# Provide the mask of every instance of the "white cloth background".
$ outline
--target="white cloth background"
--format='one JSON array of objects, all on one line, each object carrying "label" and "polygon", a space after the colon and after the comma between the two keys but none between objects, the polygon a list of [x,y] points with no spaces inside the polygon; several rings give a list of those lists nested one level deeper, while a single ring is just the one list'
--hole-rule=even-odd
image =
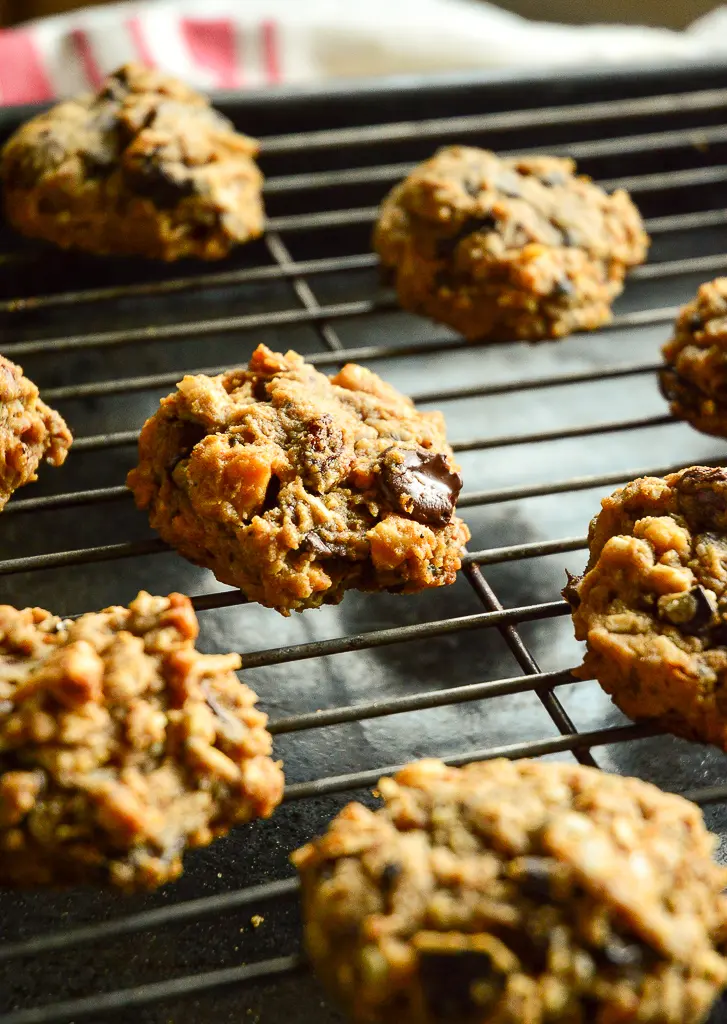
[{"label": "white cloth background", "polygon": [[727,6],[720,7],[683,32],[632,26],[567,26],[532,22],[478,0],[148,0],[87,9],[31,23],[16,30],[0,30],[0,102],[24,102],[72,93],[95,84],[99,76],[130,59],[144,60],[203,88],[257,87],[278,82],[307,83],[351,77],[491,68],[613,64],[684,58],[707,59],[727,56]]}]

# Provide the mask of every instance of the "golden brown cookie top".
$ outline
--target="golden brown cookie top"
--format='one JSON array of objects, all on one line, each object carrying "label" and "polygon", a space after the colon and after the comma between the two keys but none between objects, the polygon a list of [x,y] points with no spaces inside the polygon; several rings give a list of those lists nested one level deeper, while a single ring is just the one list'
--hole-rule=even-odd
[{"label": "golden brown cookie top", "polygon": [[255,696],[234,674],[241,664],[239,654],[202,655],[193,647],[199,629],[189,598],[175,593],[164,599],[141,592],[129,607],[114,607],[65,621],[41,609],[0,606],[0,885],[112,884],[126,889],[151,888],[180,875],[184,849],[207,844],[235,824],[272,813],[282,796],[283,774],[270,757],[271,743],[265,715],[255,709]]},{"label": "golden brown cookie top", "polygon": [[659,377],[662,392],[669,402],[674,415],[689,421],[699,430],[719,436],[727,436],[727,278],[723,277],[701,285],[694,300],[683,307],[678,315],[673,336],[662,348],[665,365]]},{"label": "golden brown cookie top", "polygon": [[489,1020],[552,1021],[547,992],[561,991],[563,1020],[610,1020],[604,1008],[625,998],[632,1010],[649,1001],[649,975],[658,980],[671,962],[684,987],[691,972],[704,984],[707,1004],[727,977],[722,950],[727,922],[726,873],[711,860],[716,840],[706,830],[698,807],[646,783],[570,764],[496,760],[456,769],[433,760],[412,764],[378,786],[385,805],[376,811],[352,803],[339,814],[325,834],[292,855],[302,877],[308,946],[317,968],[339,997],[352,1006],[354,1019],[390,1021]]},{"label": "golden brown cookie top", "polygon": [[38,465],[44,460],[55,466],[63,465],[72,442],[72,436],[62,417],[41,400],[36,385],[23,375],[22,368],[0,355],[0,511],[4,507],[14,490],[36,479]]},{"label": "golden brown cookie top", "polygon": [[[415,168],[385,202],[403,215],[400,231],[413,231],[420,245],[436,259],[464,258],[464,252],[476,245],[481,255],[497,259],[531,244],[555,249],[583,249],[591,258],[630,266],[643,261],[648,244],[639,213],[625,192],[618,190],[610,196],[586,176],[576,174],[574,161],[550,157],[501,158],[489,151],[471,147],[453,146],[440,149],[432,158]],[[387,240],[384,223],[378,229],[377,238],[384,247],[385,262],[389,254],[387,246],[396,247],[395,236]]]}]

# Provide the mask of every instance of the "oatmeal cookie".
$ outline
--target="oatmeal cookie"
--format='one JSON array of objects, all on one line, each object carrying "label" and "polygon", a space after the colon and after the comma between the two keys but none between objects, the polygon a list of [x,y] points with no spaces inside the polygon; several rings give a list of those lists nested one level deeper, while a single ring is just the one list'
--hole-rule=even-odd
[{"label": "oatmeal cookie", "polygon": [[129,607],[116,607],[64,621],[41,609],[0,606],[0,886],[108,884],[127,890],[149,889],[180,876],[184,849],[206,845],[238,823],[269,816],[282,798],[283,776],[280,766],[270,759],[271,739],[266,729],[266,716],[255,708],[256,695],[238,680],[239,655],[202,655],[193,648],[199,627],[189,599],[177,593],[163,599],[141,592]]},{"label": "oatmeal cookie", "polygon": [[696,1024],[704,1019],[727,976],[723,947],[727,926],[727,900],[721,893],[727,874],[710,859],[716,840],[706,830],[698,807],[639,780],[614,776],[576,765],[499,759],[455,769],[433,760],[417,762],[378,784],[385,805],[376,812],[352,803],[339,814],[325,835],[292,855],[302,880],[306,946],[316,971],[355,1021],[370,1024],[613,1024],[637,1020],[646,1024]]},{"label": "oatmeal cookie", "polygon": [[602,510],[592,521],[589,533],[590,556],[584,576],[571,578],[563,594],[572,606],[576,637],[587,642],[587,653],[580,673],[585,679],[595,677],[623,711],[634,720],[652,720],[680,736],[715,744],[727,751],[727,469],[694,466],[665,478],[639,478],[602,500]]},{"label": "oatmeal cookie", "polygon": [[211,568],[220,581],[240,588],[249,598],[285,613],[340,601],[346,589],[411,592],[452,583],[470,531],[453,513],[462,482],[446,439],[444,419],[439,412],[417,412],[412,402],[365,368],[350,363],[331,379],[318,372],[293,351],[281,356],[260,344],[247,367],[214,377],[186,376],[145,425],[140,437],[139,464],[127,477],[139,508],[149,510],[151,525],[189,560]]},{"label": "oatmeal cookie", "polygon": [[636,207],[623,190],[608,195],[584,175],[576,175],[573,161],[547,157],[500,159],[493,153],[472,147],[446,147],[411,172],[384,200],[373,240],[385,268],[392,269],[401,306],[452,327],[471,340],[550,339],[602,325],[611,318],[611,302],[621,291],[626,270],[645,259],[649,241]]},{"label": "oatmeal cookie", "polygon": [[705,433],[727,438],[727,276],[701,285],[695,299],[682,309],[677,319],[674,335],[661,350],[667,367],[660,372],[660,384],[663,395],[669,402],[672,413]]},{"label": "oatmeal cookie", "polygon": [[167,260],[191,256],[207,259],[222,259],[235,246],[263,233],[262,176],[254,160],[258,142],[236,132],[232,123],[211,108],[205,97],[160,72],[129,64],[110,76],[98,94],[66,101],[31,120],[14,134],[3,149],[0,164],[7,220],[21,233],[53,242],[64,248],[75,248],[98,254],[138,255]]},{"label": "oatmeal cookie", "polygon": [[62,417],[40,399],[37,387],[23,375],[23,369],[0,355],[0,512],[16,489],[36,480],[38,466],[44,460],[55,466],[63,465],[72,442],[72,436]]}]

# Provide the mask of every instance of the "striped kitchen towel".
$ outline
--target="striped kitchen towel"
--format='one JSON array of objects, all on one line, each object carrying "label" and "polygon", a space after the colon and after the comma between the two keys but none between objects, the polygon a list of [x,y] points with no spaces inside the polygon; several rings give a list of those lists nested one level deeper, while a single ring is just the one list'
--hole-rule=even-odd
[{"label": "striped kitchen towel", "polygon": [[205,90],[265,87],[281,83],[311,83],[340,78],[520,66],[532,68],[557,65],[727,56],[727,8],[721,8],[682,33],[638,27],[614,26],[575,27],[531,22],[480,0],[154,0],[113,4],[49,18],[0,32],[0,105],[42,101],[95,88],[106,74],[131,59],[159,68]]}]

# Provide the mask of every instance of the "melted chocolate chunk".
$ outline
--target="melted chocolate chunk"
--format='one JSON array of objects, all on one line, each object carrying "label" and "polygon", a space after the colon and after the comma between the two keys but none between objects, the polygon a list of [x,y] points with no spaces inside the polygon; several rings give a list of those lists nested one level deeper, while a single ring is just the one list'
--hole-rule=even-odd
[{"label": "melted chocolate chunk", "polygon": [[391,447],[383,455],[381,463],[381,480],[384,493],[394,506],[410,515],[419,522],[442,526],[450,522],[455,509],[456,501],[462,487],[461,475],[451,471],[444,455],[431,453],[420,449],[403,451]]},{"label": "melted chocolate chunk", "polygon": [[502,988],[504,980],[494,969],[490,957],[482,950],[422,950],[419,954],[419,975],[425,1000],[433,1016],[445,1019],[458,1020],[485,1008],[473,999],[472,987],[477,982],[498,982],[496,992]]},{"label": "melted chocolate chunk", "polygon": [[520,926],[500,924],[489,927],[488,931],[510,949],[518,958],[525,969],[533,975],[537,975],[546,970],[548,961],[549,941],[547,935],[530,929],[527,930]]},{"label": "melted chocolate chunk", "polygon": [[660,617],[681,629],[684,633],[695,634],[703,631],[709,626],[713,613],[713,609],[703,586],[697,585],[684,594],[679,594],[669,599],[667,606],[660,611]]},{"label": "melted chocolate chunk", "polygon": [[549,901],[552,897],[552,880],[551,861],[546,858],[532,856],[524,857],[521,861],[523,872],[518,878],[519,885],[524,895],[534,900],[541,902]]},{"label": "melted chocolate chunk", "polygon": [[281,481],[274,473],[269,480],[260,514],[270,511],[277,506],[278,499],[281,488]]},{"label": "melted chocolate chunk", "polygon": [[315,553],[321,558],[338,557],[347,557],[350,553],[348,548],[344,545],[324,540],[319,534],[311,531],[302,539],[301,546],[304,550]]},{"label": "melted chocolate chunk", "polygon": [[401,875],[403,870],[400,864],[394,863],[387,863],[383,869],[380,878],[380,883],[383,889],[387,891],[391,889]]},{"label": "melted chocolate chunk", "polygon": [[473,217],[466,220],[453,235],[439,239],[436,243],[436,255],[438,259],[446,259],[450,257],[462,240],[476,233],[483,232],[490,232],[497,229],[497,221],[491,213],[480,217]]},{"label": "melted chocolate chunk", "polygon": [[567,582],[566,586],[562,589],[561,593],[563,597],[570,605],[573,610],[577,609],[581,605],[581,600],[577,589],[581,581],[582,577],[571,574],[568,570],[566,570]]},{"label": "melted chocolate chunk", "polygon": [[701,315],[697,312],[693,312],[689,317],[687,322],[690,329],[694,331],[700,330],[703,326],[703,321]]},{"label": "melted chocolate chunk", "polygon": [[168,468],[170,475],[179,463],[189,457],[193,449],[207,434],[206,430],[199,424],[191,421],[182,421],[177,439],[179,447],[179,451],[172,461]]},{"label": "melted chocolate chunk", "polygon": [[709,638],[711,646],[727,646],[727,623],[722,619],[710,632]]},{"label": "melted chocolate chunk", "polygon": [[153,153],[135,162],[133,166],[126,169],[125,175],[130,187],[138,194],[152,200],[159,209],[172,209],[184,198],[194,194],[196,190],[196,183],[194,177],[186,172],[179,166],[167,164]]}]

